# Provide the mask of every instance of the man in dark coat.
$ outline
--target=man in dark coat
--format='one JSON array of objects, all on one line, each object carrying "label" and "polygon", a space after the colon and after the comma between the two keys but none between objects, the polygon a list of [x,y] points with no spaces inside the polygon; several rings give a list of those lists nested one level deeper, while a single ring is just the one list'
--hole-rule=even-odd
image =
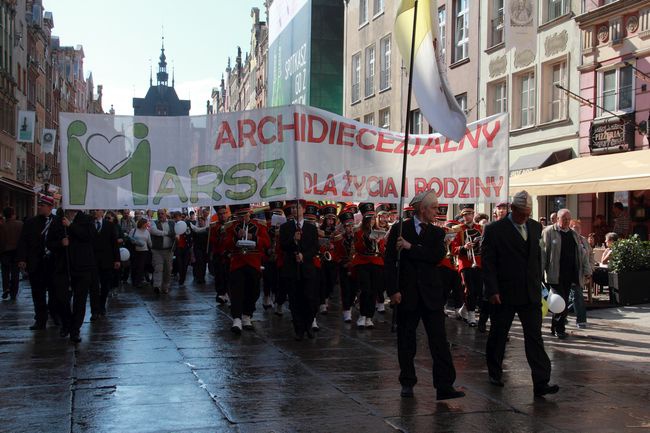
[{"label": "man in dark coat", "polygon": [[305,332],[310,339],[314,337],[311,327],[317,312],[319,299],[317,272],[313,260],[318,253],[319,247],[317,228],[313,225],[305,222],[303,216],[305,204],[303,200],[295,202],[294,211],[295,219],[288,221],[280,226],[280,246],[284,256],[284,262],[281,271],[281,275],[288,283],[288,289],[289,299],[296,340],[303,340]]},{"label": "man in dark coat", "polygon": [[[456,390],[453,386],[456,376],[445,329],[445,294],[449,288],[444,286],[440,268],[436,266],[446,255],[444,230],[432,224],[437,213],[438,203],[435,192],[428,191],[415,196],[410,204],[416,208],[414,217],[393,225],[389,234],[385,256],[385,272],[387,288],[392,304],[396,306],[398,354],[402,397],[413,397],[413,388],[417,381],[414,360],[416,352],[416,331],[421,318],[428,338],[429,347],[433,362],[433,384],[437,391],[437,400],[464,397],[464,392]],[[400,236],[400,225],[404,225]]]},{"label": "man in dark coat", "polygon": [[27,220],[24,225],[18,245],[16,259],[20,268],[28,272],[30,282],[35,313],[35,322],[29,329],[36,330],[45,329],[48,317],[48,312],[56,318],[55,297],[51,289],[52,256],[45,248],[45,240],[51,224],[54,219],[52,212],[54,205],[54,199],[46,195],[39,195],[37,215]]},{"label": "man in dark coat", "polygon": [[491,304],[491,324],[486,349],[486,356],[490,383],[500,387],[504,386],[502,379],[502,364],[505,352],[507,338],[515,313],[519,316],[524,334],[525,353],[531,369],[535,396],[556,393],[560,388],[556,385],[549,385],[551,370],[551,363],[544,349],[541,331],[542,320],[541,301],[541,250],[540,243],[542,227],[537,221],[529,219],[532,209],[532,197],[525,191],[521,191],[514,196],[511,206],[511,213],[506,217],[490,224],[485,228],[482,245],[485,296]]},{"label": "man in dark coat", "polygon": [[[53,281],[57,298],[57,305],[62,323],[60,330],[60,336],[65,338],[69,333],[71,342],[80,343],[80,329],[84,320],[89,289],[94,285],[93,277],[97,272],[97,265],[95,260],[93,243],[95,236],[92,217],[81,212],[73,211],[67,211],[64,216],[58,215],[51,227],[46,242],[47,249],[52,251],[54,256]],[[72,298],[72,310],[70,304]]]},{"label": "man in dark coat", "polygon": [[92,243],[97,270],[94,283],[91,288],[90,294],[91,314],[91,321],[95,321],[106,315],[106,303],[108,295],[112,289],[113,275],[114,271],[120,268],[120,258],[118,242],[118,230],[115,224],[104,218],[104,210],[95,210],[93,223],[94,234]]}]

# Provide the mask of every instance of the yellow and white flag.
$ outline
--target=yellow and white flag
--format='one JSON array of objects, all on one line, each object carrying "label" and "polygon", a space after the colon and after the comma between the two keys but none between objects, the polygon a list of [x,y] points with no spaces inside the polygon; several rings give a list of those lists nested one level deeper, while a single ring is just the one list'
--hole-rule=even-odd
[{"label": "yellow and white flag", "polygon": [[[440,61],[438,56],[436,27],[432,24],[436,21],[433,14],[437,14],[437,5],[435,0],[418,0],[416,31],[414,49],[414,62],[412,74],[413,90],[421,111],[427,121],[436,131],[453,140],[458,141],[465,135],[467,121],[464,113],[456,101],[444,76],[440,72]],[[397,44],[406,64],[409,66],[413,31],[413,21],[415,9],[415,0],[402,0],[397,13],[394,32]]]}]

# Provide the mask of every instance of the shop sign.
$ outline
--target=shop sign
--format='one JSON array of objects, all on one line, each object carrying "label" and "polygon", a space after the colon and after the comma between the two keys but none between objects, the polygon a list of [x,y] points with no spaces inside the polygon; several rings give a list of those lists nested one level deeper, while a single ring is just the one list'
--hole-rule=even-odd
[{"label": "shop sign", "polygon": [[634,149],[634,140],[635,128],[633,119],[633,115],[630,116],[610,118],[603,120],[597,120],[592,122],[590,130],[590,142],[589,147],[592,154],[613,153],[632,150]]}]

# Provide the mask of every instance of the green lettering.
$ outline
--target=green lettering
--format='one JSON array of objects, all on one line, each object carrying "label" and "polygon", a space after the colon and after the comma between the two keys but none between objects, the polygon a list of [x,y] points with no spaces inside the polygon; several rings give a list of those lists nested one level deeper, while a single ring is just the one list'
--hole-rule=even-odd
[{"label": "green lettering", "polygon": [[285,165],[285,161],[282,159],[278,159],[274,160],[260,162],[257,167],[261,170],[266,169],[271,169],[273,170],[267,181],[262,187],[260,191],[260,198],[268,198],[287,193],[287,187],[278,187],[272,188],[273,185],[282,171]]},{"label": "green lettering", "polygon": [[[187,194],[185,192],[184,188],[175,168],[174,166],[169,166],[164,174],[153,201],[154,205],[158,205],[161,201],[163,197],[173,195],[178,196],[180,201],[184,203],[188,200]],[[174,183],[172,187],[167,186],[170,182]]]},{"label": "green lettering", "polygon": [[[134,138],[141,139],[132,155],[119,163],[119,168],[114,167],[108,168],[91,157],[79,139],[87,133],[87,127],[84,122],[77,120],[70,124],[67,131],[68,140],[67,155],[68,177],[71,205],[85,205],[87,192],[89,174],[105,180],[115,180],[130,175],[133,201],[134,205],[139,206],[147,205],[150,173],[151,155],[150,143],[145,139],[148,134],[148,127],[141,123],[134,124],[133,129]],[[103,137],[109,142],[118,136],[111,138]]]},{"label": "green lettering", "polygon": [[254,163],[242,163],[232,166],[226,173],[224,179],[224,183],[231,186],[244,185],[248,185],[250,189],[240,192],[232,190],[227,190],[225,193],[226,197],[233,200],[245,200],[253,196],[257,190],[257,181],[252,176],[244,176],[236,177],[235,174],[239,171],[255,171],[257,167]]},{"label": "green lettering", "polygon": [[[189,171],[191,178],[191,186],[190,203],[197,203],[199,200],[199,192],[210,196],[213,201],[219,202],[222,197],[216,190],[223,180],[223,172],[219,167],[211,165],[201,165],[190,169]],[[212,173],[216,174],[215,180],[201,186],[198,182],[198,177],[204,173]]]}]

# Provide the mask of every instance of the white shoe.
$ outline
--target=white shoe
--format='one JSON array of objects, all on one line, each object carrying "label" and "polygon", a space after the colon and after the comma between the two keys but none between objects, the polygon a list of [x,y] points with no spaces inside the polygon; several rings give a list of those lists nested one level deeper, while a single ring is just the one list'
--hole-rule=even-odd
[{"label": "white shoe", "polygon": [[314,331],[319,331],[319,327],[317,323],[317,321],[314,317],[313,323],[312,321],[311,329]]},{"label": "white shoe", "polygon": [[476,317],[474,312],[473,312],[469,314],[469,316],[468,323],[470,327],[476,327],[477,325]]},{"label": "white shoe", "polygon": [[325,315],[328,313],[328,308],[327,304],[321,304],[319,307],[319,313]]},{"label": "white shoe", "polygon": [[343,321],[346,323],[350,323],[352,319],[351,316],[351,310],[347,310],[343,311]]},{"label": "white shoe", "polygon": [[380,313],[385,313],[385,304],[383,303],[376,303],[376,311]]},{"label": "white shoe", "polygon": [[247,315],[242,315],[242,321],[241,319],[243,329],[249,330],[253,330],[254,328],[251,317]]},{"label": "white shoe", "polygon": [[233,323],[231,329],[232,332],[236,334],[240,334],[242,330],[242,320],[239,318],[235,318],[234,320],[233,318]]},{"label": "white shoe", "polygon": [[281,316],[283,315],[283,305],[281,304],[276,304],[275,313],[276,315]]},{"label": "white shoe", "polygon": [[469,320],[469,313],[467,308],[465,304],[463,304],[463,305],[458,311],[459,316],[464,320],[467,321]]},{"label": "white shoe", "polygon": [[364,316],[359,316],[359,317],[356,323],[357,328],[363,329],[366,325],[366,317]]},{"label": "white shoe", "polygon": [[368,329],[372,329],[374,328],[374,324],[371,318],[369,317],[368,316],[365,320],[365,327]]},{"label": "white shoe", "polygon": [[269,296],[264,296],[263,303],[263,307],[265,310],[271,308],[273,304],[272,305],[271,297]]}]

